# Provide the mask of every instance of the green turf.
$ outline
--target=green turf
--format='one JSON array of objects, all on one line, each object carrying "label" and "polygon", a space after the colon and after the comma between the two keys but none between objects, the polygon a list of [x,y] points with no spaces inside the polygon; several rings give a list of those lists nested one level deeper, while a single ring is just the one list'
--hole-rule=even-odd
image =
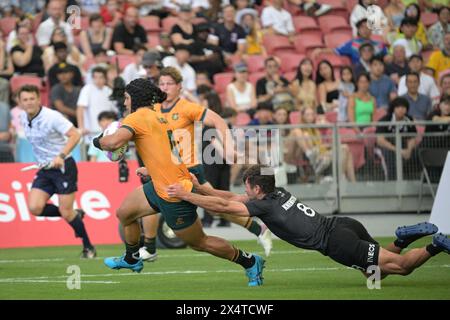
[{"label": "green turf", "polygon": [[[188,249],[178,250],[159,250],[159,258],[157,262],[145,264],[142,274],[133,273],[128,270],[117,271],[108,269],[103,265],[103,257],[122,254],[122,246],[97,246],[99,258],[92,260],[79,260],[80,247],[58,247],[0,250],[0,299],[168,299],[172,300],[183,299],[450,299],[450,256],[442,253],[432,258],[423,266],[407,277],[391,276],[382,281],[380,290],[369,290],[366,285],[366,280],[358,271],[346,268],[338,264],[316,252],[301,250],[280,241],[275,241],[273,253],[267,260],[264,275],[264,286],[255,288],[247,288],[247,280],[241,267],[230,262]],[[81,289],[69,290],[66,285],[67,269],[71,265],[78,265],[81,271]],[[255,241],[235,241],[234,244],[246,250],[262,253]],[[430,237],[415,242],[414,247],[422,246],[430,242]],[[384,245],[393,239],[379,239]]]}]

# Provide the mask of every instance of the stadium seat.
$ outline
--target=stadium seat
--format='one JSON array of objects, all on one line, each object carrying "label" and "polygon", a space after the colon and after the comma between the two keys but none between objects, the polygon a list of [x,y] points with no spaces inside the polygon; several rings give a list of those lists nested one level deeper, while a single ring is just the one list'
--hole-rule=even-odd
[{"label": "stadium seat", "polygon": [[331,6],[332,7],[332,11],[331,9],[330,14],[337,16],[341,16],[342,17],[348,21],[349,17],[349,12],[347,8],[344,4],[339,1],[333,0],[318,0],[317,2],[321,4],[327,4]]},{"label": "stadium seat", "polygon": [[276,54],[275,50],[283,51],[281,52],[288,51],[294,51],[295,49],[293,45],[291,44],[286,36],[272,35],[265,35],[263,38],[263,43],[266,49],[268,54],[271,55]]},{"label": "stadium seat", "polygon": [[351,31],[348,31],[340,30],[338,31],[334,31],[329,34],[325,34],[324,37],[324,42],[327,48],[336,48],[347,42],[353,38],[352,35]]},{"label": "stadium seat", "polygon": [[425,27],[428,28],[432,25],[436,23],[438,21],[438,17],[437,14],[430,12],[421,12],[421,20]]},{"label": "stadium seat", "polygon": [[351,13],[354,7],[358,4],[358,0],[346,0],[346,6],[349,13]]},{"label": "stadium seat", "polygon": [[387,114],[387,110],[384,108],[377,108],[374,113],[373,116],[373,121],[377,122],[383,117]]},{"label": "stadium seat", "polygon": [[338,113],[334,111],[330,111],[325,113],[325,117],[326,121],[330,122],[331,123],[335,123],[337,122],[338,114]]},{"label": "stadium seat", "polygon": [[11,92],[15,93],[20,87],[26,84],[34,85],[38,87],[42,91],[43,87],[42,79],[36,76],[28,75],[14,75],[10,80],[10,84]]},{"label": "stadium seat", "polygon": [[295,37],[294,43],[296,50],[297,53],[308,55],[315,49],[317,48],[321,48],[325,47],[324,43],[323,43],[322,39],[312,35],[299,35]]},{"label": "stadium seat", "polygon": [[265,76],[265,72],[254,72],[256,73],[251,73],[249,76],[249,82],[251,82],[255,87],[256,89],[256,84],[259,79]]},{"label": "stadium seat", "polygon": [[157,16],[153,16],[149,15],[151,16],[144,16],[139,18],[139,22],[141,25],[145,30],[148,34],[149,31],[158,32],[161,30],[160,23],[160,18]]},{"label": "stadium seat", "polygon": [[341,137],[341,143],[347,144],[351,153],[352,153],[355,171],[362,167],[365,163],[365,156],[364,151],[365,149],[364,140],[356,136],[356,132],[351,128],[339,128],[339,133]]},{"label": "stadium seat", "polygon": [[293,111],[289,113],[289,120],[290,124],[299,124],[301,120],[301,112],[299,111]]},{"label": "stadium seat", "polygon": [[219,73],[215,74],[213,78],[214,82],[214,87],[217,93],[221,94],[226,92],[226,88],[229,83],[231,83],[234,76],[234,73],[230,72],[226,72],[224,73]]},{"label": "stadium seat", "polygon": [[314,61],[315,67],[317,67],[318,63],[323,60],[328,60],[337,71],[339,67],[340,68],[344,66],[351,66],[351,63],[349,58],[345,56],[341,56],[334,54],[319,54]]},{"label": "stadium seat", "polygon": [[[304,13],[302,11],[298,6],[294,4],[289,2],[290,1],[284,1],[284,2],[283,6],[285,10],[289,12],[293,17],[298,16]],[[261,13],[258,15],[261,16]]]},{"label": "stadium seat", "polygon": [[172,28],[177,22],[178,18],[176,17],[169,16],[161,20],[161,22],[162,30],[165,32],[171,33],[170,32]]},{"label": "stadium seat", "polygon": [[117,60],[118,62],[119,68],[121,71],[128,65],[136,62],[136,57],[131,55],[117,55],[111,59],[111,63],[115,64],[116,62]]},{"label": "stadium seat", "polygon": [[281,54],[278,54],[279,59],[280,57],[281,63],[281,71],[284,73],[294,71],[296,71],[298,67],[301,60],[305,58],[305,55],[296,53],[285,53]]},{"label": "stadium seat", "polygon": [[15,17],[5,17],[0,19],[0,27],[4,37],[7,37],[11,31],[15,29],[16,25],[17,18]]},{"label": "stadium seat", "polygon": [[249,55],[246,60],[246,65],[247,63],[249,73],[264,71],[265,68],[264,63],[265,58],[261,55]]},{"label": "stadium seat", "polygon": [[297,17],[293,17],[293,22],[296,33],[297,32],[301,33],[302,31],[310,29],[311,30],[320,30],[320,28],[314,18],[307,16],[295,16]]},{"label": "stadium seat", "polygon": [[150,31],[148,32],[147,33],[147,44],[149,44],[152,49],[160,44],[160,31]]},{"label": "stadium seat", "polygon": [[327,34],[331,32],[332,31],[342,30],[347,31],[352,31],[351,27],[346,19],[341,16],[329,15],[326,15],[318,17],[318,23],[323,33],[323,34]]},{"label": "stadium seat", "polygon": [[236,125],[239,126],[246,126],[251,120],[251,118],[249,114],[245,112],[240,112],[237,114],[236,121]]}]

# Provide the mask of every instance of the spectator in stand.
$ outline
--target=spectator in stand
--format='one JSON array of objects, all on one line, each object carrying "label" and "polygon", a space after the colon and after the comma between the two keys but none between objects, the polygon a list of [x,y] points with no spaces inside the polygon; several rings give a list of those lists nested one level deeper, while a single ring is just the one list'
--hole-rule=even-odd
[{"label": "spectator in stand", "polygon": [[201,86],[209,87],[212,90],[214,86],[213,85],[208,73],[204,71],[200,72],[196,72],[196,81],[197,91],[197,95],[199,94],[198,92]]},{"label": "spectator in stand", "polygon": [[238,58],[242,58],[245,53],[246,43],[246,34],[242,27],[235,23],[235,8],[231,5],[226,5],[223,9],[223,23],[218,24],[214,29],[214,34],[210,36],[210,43],[220,47],[224,55],[225,63],[229,66],[233,66],[233,56],[237,56]]},{"label": "spectator in stand", "polygon": [[248,69],[246,64],[241,62],[234,66],[234,79],[232,83],[228,84],[226,89],[227,103],[229,107],[233,109],[237,112],[247,112],[251,115],[253,115],[255,111],[257,103],[256,94],[254,86],[248,81]]},{"label": "spectator in stand", "polygon": [[444,37],[444,41],[443,42],[444,48],[438,51],[433,52],[430,57],[428,63],[428,67],[433,69],[435,74],[435,79],[438,80],[443,72],[449,71],[450,67],[450,32],[447,32]]},{"label": "spectator in stand", "polygon": [[432,104],[431,99],[427,96],[420,93],[419,94],[420,77],[418,73],[415,72],[411,72],[406,75],[406,81],[407,93],[401,97],[405,98],[409,102],[409,108],[408,115],[415,120],[425,120],[427,116],[432,110]]},{"label": "spectator in stand", "polygon": [[139,9],[139,14],[142,18],[149,15],[158,16],[162,19],[168,16],[169,13],[167,11],[164,7],[165,0],[132,0],[131,3]]},{"label": "spectator in stand", "polygon": [[106,27],[102,16],[96,13],[89,16],[89,28],[86,30],[82,30],[80,34],[80,43],[82,50],[84,54],[88,59],[92,59],[94,57],[93,52],[100,48],[107,50],[111,49],[112,32],[112,28]]},{"label": "spectator in stand", "polygon": [[318,65],[316,73],[316,83],[318,91],[319,99],[319,106],[317,110],[317,114],[323,114],[327,112],[334,111],[338,112],[339,103],[338,98],[339,100],[339,80],[335,79],[334,70],[332,64],[327,60],[322,60]]},{"label": "spectator in stand", "polygon": [[[350,16],[350,25],[352,28],[354,37],[358,37],[358,22],[362,19],[366,19],[368,16],[368,12],[367,8],[372,5],[376,4],[376,0],[360,0],[357,2],[359,3],[354,6]],[[388,24],[388,20],[382,11],[380,12],[383,14],[380,18],[382,22],[385,21],[386,25],[383,29],[379,31],[377,29],[376,34],[381,34],[386,33],[389,27]]]},{"label": "spectator in stand", "polygon": [[361,45],[359,49],[359,56],[360,54],[359,62],[354,65],[354,73],[356,77],[360,74],[365,73],[370,73],[370,66],[371,60],[374,56],[374,49],[372,45],[370,43],[366,42]]},{"label": "spectator in stand", "polygon": [[412,55],[416,54],[420,54],[423,48],[422,43],[417,39],[415,35],[417,28],[417,21],[411,18],[404,18],[401,24],[400,31],[396,37],[391,48],[390,53],[392,53],[393,47],[397,45],[404,45],[406,52],[407,59]]},{"label": "spectator in stand", "polygon": [[[113,111],[104,111],[100,112],[97,118],[98,120],[98,124],[101,129],[101,131],[103,131],[113,122],[118,120],[118,114]],[[105,153],[101,150],[95,147],[91,142],[89,146],[88,153],[90,163],[91,162],[110,162]]]},{"label": "spectator in stand", "polygon": [[121,76],[125,82],[125,84],[127,84],[136,79],[141,78],[146,76],[146,71],[143,65],[143,58],[145,54],[147,51],[147,47],[144,45],[139,45],[136,49],[135,55],[136,59],[136,61],[137,62],[128,64],[123,70]]},{"label": "spectator in stand", "polygon": [[413,34],[414,38],[418,40],[422,45],[422,49],[427,50],[432,48],[428,40],[425,26],[424,25],[421,20],[421,11],[419,5],[416,3],[411,3],[406,7],[404,16],[407,18],[414,20],[417,22],[417,28],[415,32],[415,34]]},{"label": "spectator in stand", "polygon": [[267,53],[265,48],[263,44],[263,35],[260,24],[258,20],[258,16],[256,10],[248,8],[249,11],[244,12],[239,23],[244,29],[247,34],[246,39],[246,48],[245,55],[260,55],[265,58],[267,57]]},{"label": "spectator in stand", "polygon": [[100,67],[98,67],[92,70],[93,78],[93,83],[85,85],[81,90],[77,103],[77,117],[78,127],[85,138],[85,143],[90,143],[92,139],[102,131],[97,120],[99,114],[103,111],[113,111],[117,112],[117,110],[110,98],[112,91],[106,84],[107,82],[107,77],[106,70]]},{"label": "spectator in stand", "polygon": [[405,6],[402,0],[390,0],[389,3],[384,9],[385,16],[387,17],[389,25],[389,31],[390,33],[397,32],[404,17]]},{"label": "spectator in stand", "polygon": [[14,67],[10,56],[6,50],[2,35],[2,31],[0,29],[0,102],[5,102],[3,103],[9,104],[9,84],[8,80],[12,77],[14,71]]},{"label": "spectator in stand", "polygon": [[63,42],[57,42],[52,45],[53,46],[46,49],[52,48],[54,52],[55,56],[55,60],[53,65],[49,68],[48,73],[48,79],[51,88],[58,83],[57,71],[60,63],[64,63],[68,69],[69,69],[73,72],[73,76],[71,80],[74,86],[82,86],[83,84],[82,80],[82,76],[79,68],[75,65],[69,63],[67,45]]},{"label": "spectator in stand", "polygon": [[[433,105],[437,103],[440,97],[440,93],[438,88],[433,78],[425,73],[423,71],[423,57],[419,55],[414,55],[409,58],[408,63],[409,68],[411,72],[417,72],[420,76],[420,82],[419,93],[423,94],[429,97],[432,101]],[[400,78],[398,89],[398,96],[403,95],[407,92],[406,83],[406,76]]]},{"label": "spectator in stand", "polygon": [[[33,23],[32,19],[28,16],[22,16],[18,22],[17,20],[16,28],[10,32],[7,36],[7,41],[6,48],[7,52],[10,52],[12,48],[16,45],[17,45],[17,25],[19,25],[27,27],[32,34],[33,30]],[[7,35],[2,35],[2,39]],[[33,44],[35,44],[34,37],[33,38]],[[1,29],[0,32],[2,32]]]},{"label": "spectator in stand", "polygon": [[77,116],[76,111],[77,107],[77,103],[81,88],[80,86],[75,86],[73,83],[73,69],[69,67],[66,63],[63,62],[56,65],[56,70],[55,70],[58,81],[52,88],[50,98],[54,109],[55,109],[62,113],[65,117],[71,121],[74,126],[77,127]]},{"label": "spectator in stand", "polygon": [[[417,131],[412,119],[407,115],[409,107],[408,101],[402,97],[398,97],[390,102],[388,113],[378,121],[381,123],[385,122],[387,124],[382,126],[377,126],[376,130],[377,136],[377,145],[381,148],[387,167],[387,176],[389,180],[394,180],[397,178],[396,163],[396,151],[395,134],[397,129],[395,125],[388,125],[388,123],[405,122],[409,124],[399,126],[399,132],[402,134],[416,134]],[[416,146],[416,136],[406,135],[401,136],[401,146],[399,146],[403,163],[403,171],[407,171],[406,169],[408,165],[413,165],[417,162],[411,160],[416,158],[413,152]]]},{"label": "spectator in stand", "polygon": [[171,15],[176,16],[180,11],[182,6],[184,5],[188,5],[193,8],[192,9],[192,10],[195,15],[199,14],[203,14],[206,10],[210,8],[210,6],[209,1],[201,0],[164,0],[164,9],[168,11]]},{"label": "spectator in stand", "polygon": [[371,30],[367,27],[367,19],[363,17],[356,25],[358,32],[358,36],[335,49],[329,48],[318,48],[314,50],[312,54],[312,58],[316,57],[321,53],[335,53],[339,55],[348,56],[351,60],[353,65],[354,64],[358,63],[360,58],[359,52],[359,48],[362,44],[367,42],[371,44],[374,48],[374,54],[384,56],[388,53],[386,47],[383,43],[371,39],[372,34]]},{"label": "spectator in stand", "polygon": [[104,21],[107,26],[114,27],[120,23],[121,23],[125,5],[128,3],[122,4],[120,3],[123,1],[117,0],[106,0],[106,4],[102,5],[100,10],[100,14],[103,18]]},{"label": "spectator in stand", "polygon": [[114,51],[118,54],[133,55],[135,46],[142,44],[146,45],[148,41],[147,40],[147,35],[143,27],[139,23],[139,19],[138,10],[134,7],[129,7],[125,12],[124,18],[122,23],[117,25],[114,29],[112,39],[112,43]]},{"label": "spectator in stand", "polygon": [[316,84],[313,80],[313,72],[314,68],[312,60],[308,58],[303,58],[300,63],[297,69],[297,73],[295,79],[291,82],[290,89],[292,94],[296,100],[296,105],[298,110],[300,111],[307,107],[310,107],[316,109],[318,105],[317,100],[317,88]]},{"label": "spectator in stand", "polygon": [[181,74],[183,79],[182,86],[183,90],[187,91],[192,94],[196,89],[196,85],[195,81],[196,75],[195,70],[188,63],[190,56],[189,45],[179,45],[175,47],[175,56],[168,56],[162,60],[162,64],[166,67],[174,67],[179,70]]},{"label": "spectator in stand", "polygon": [[195,42],[195,29],[192,20],[195,15],[193,11],[192,12],[192,7],[188,4],[184,4],[179,7],[178,18],[176,24],[172,28],[170,34],[171,40],[174,46],[181,44],[189,45]]},{"label": "spectator in stand", "polygon": [[[360,74],[356,79],[356,92],[350,97],[348,105],[348,118],[349,122],[359,124],[368,124],[373,121],[373,115],[377,107],[376,99],[371,95],[369,91],[370,83],[370,76],[367,74]],[[359,126],[354,128],[357,133],[361,133],[363,126]]]},{"label": "spectator in stand", "polygon": [[390,101],[394,99],[397,95],[395,83],[386,75],[384,73],[385,68],[384,63],[382,59],[378,57],[372,57],[370,67],[371,67],[370,76],[370,80],[371,78],[369,89],[370,94],[375,97],[377,106],[377,108],[383,108],[387,109]]},{"label": "spectator in stand", "polygon": [[14,157],[9,143],[13,137],[13,133],[12,129],[10,108],[8,104],[0,101],[0,163],[9,162],[14,162]]},{"label": "spectator in stand", "polygon": [[72,31],[72,27],[68,23],[64,21],[65,17],[65,9],[63,3],[59,0],[50,0],[47,6],[47,12],[49,16],[45,21],[41,22],[36,32],[37,44],[43,49],[52,44],[51,43],[51,38],[55,28],[58,27],[62,28],[67,38],[68,44],[73,44],[74,42]]},{"label": "spectator in stand", "polygon": [[261,17],[261,22],[266,34],[273,34],[277,35],[286,36],[292,44],[294,40],[295,30],[291,14],[283,8],[283,0],[271,0],[271,5],[265,7],[262,12]]},{"label": "spectator in stand", "polygon": [[428,147],[439,148],[445,148],[450,149],[450,96],[445,96],[440,102],[437,108],[433,110],[428,114],[427,119],[429,121],[433,121],[436,125],[427,125],[425,129],[425,133],[435,133],[439,132],[447,134],[443,136],[425,136],[423,144]]},{"label": "spectator in stand", "polygon": [[392,79],[397,87],[401,77],[408,73],[409,69],[408,62],[406,56],[406,51],[404,45],[397,45],[393,47],[393,58],[392,62],[387,64],[385,73]]},{"label": "spectator in stand", "polygon": [[447,73],[441,77],[440,83],[440,87],[441,97],[442,98],[446,96],[450,96],[450,73]]},{"label": "spectator in stand", "polygon": [[287,1],[291,3],[299,6],[302,11],[304,11],[305,14],[309,16],[313,16],[317,17],[323,15],[327,13],[332,9],[331,5],[327,4],[321,4],[316,2],[318,1],[314,0],[289,0]]},{"label": "spectator in stand", "polygon": [[446,33],[450,33],[450,8],[444,6],[439,9],[438,14],[439,20],[428,29],[428,37],[430,40],[430,42],[436,50],[437,49],[444,50],[445,48],[444,41],[444,37]]},{"label": "spectator in stand", "polygon": [[20,74],[34,74],[40,77],[44,77],[45,73],[42,60],[42,49],[38,46],[33,44],[32,35],[28,27],[19,25],[17,25],[17,36],[18,44],[13,47],[10,52],[12,59],[14,67],[15,73]]},{"label": "spectator in stand", "polygon": [[48,72],[49,68],[55,64],[60,62],[56,56],[56,52],[55,43],[64,43],[66,52],[65,59],[69,63],[76,66],[82,70],[85,59],[85,57],[79,50],[75,45],[71,45],[68,41],[63,29],[57,26],[52,33],[50,45],[46,47],[43,53],[42,58],[44,65],[44,69]]},{"label": "spectator in stand", "polygon": [[44,8],[45,4],[45,1],[41,0],[11,0],[12,5],[14,14],[18,17],[29,16],[34,16],[41,12]]},{"label": "spectator in stand", "polygon": [[160,41],[159,45],[157,45],[155,49],[160,53],[161,59],[163,59],[168,56],[172,56],[175,54],[175,50],[170,39],[170,35],[168,33],[162,32],[160,34]]},{"label": "spectator in stand", "polygon": [[110,63],[109,58],[105,49],[101,48],[99,48],[93,51],[94,57],[94,61],[89,67],[88,65],[88,69],[86,72],[85,80],[85,84],[91,84],[92,82],[92,70],[97,67],[101,67],[106,70],[109,67]]},{"label": "spectator in stand", "polygon": [[268,57],[265,61],[265,76],[259,79],[256,84],[256,94],[258,103],[264,102],[268,102],[273,103],[276,99],[281,100],[288,95],[290,96],[289,87],[289,81],[282,76],[281,75],[279,62],[273,57]]},{"label": "spectator in stand", "polygon": [[349,100],[356,90],[354,76],[351,66],[344,66],[340,72],[340,83],[338,88],[339,92],[339,97],[338,102],[339,100],[338,114],[337,121],[344,122],[348,121],[348,110]]},{"label": "spectator in stand", "polygon": [[223,71],[225,66],[224,67],[223,57],[220,48],[207,42],[210,32],[210,27],[208,23],[201,23],[196,25],[195,32],[196,36],[194,42],[190,46],[190,56],[189,63],[193,68],[197,72],[203,71],[208,73],[211,79],[215,74]]},{"label": "spectator in stand", "polygon": [[253,17],[258,17],[258,11],[254,9],[252,5],[250,5],[249,0],[235,0],[234,3],[236,10],[235,22],[243,27],[246,32],[249,30],[245,30],[245,28],[242,24],[242,19],[245,14],[249,14],[255,16]]},{"label": "spectator in stand", "polygon": [[146,77],[151,80],[154,82],[152,83],[157,83],[160,74],[160,70],[163,66],[161,59],[161,56],[158,51],[152,50],[148,50],[144,55],[142,59],[142,65],[146,72]]}]

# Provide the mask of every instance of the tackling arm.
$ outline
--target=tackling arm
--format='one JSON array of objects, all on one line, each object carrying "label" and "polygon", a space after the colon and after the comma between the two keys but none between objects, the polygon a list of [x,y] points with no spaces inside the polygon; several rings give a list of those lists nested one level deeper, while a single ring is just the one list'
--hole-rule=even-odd
[{"label": "tackling arm", "polygon": [[209,196],[205,196],[185,191],[179,184],[169,186],[168,191],[169,196],[178,198],[203,208],[209,212],[220,214],[229,214],[235,216],[250,216],[247,208],[244,204],[240,202],[227,200],[219,197]]},{"label": "tackling arm", "polygon": [[133,133],[129,130],[125,128],[119,128],[115,133],[110,135],[98,137],[94,139],[94,145],[101,150],[112,151],[116,150],[125,144],[133,138]]}]

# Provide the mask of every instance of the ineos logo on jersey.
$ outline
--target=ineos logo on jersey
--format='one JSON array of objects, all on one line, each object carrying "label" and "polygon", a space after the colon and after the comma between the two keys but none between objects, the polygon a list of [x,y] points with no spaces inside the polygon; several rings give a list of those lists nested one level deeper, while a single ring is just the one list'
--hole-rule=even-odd
[{"label": "ineos logo on jersey", "polygon": [[367,261],[369,263],[373,263],[374,259],[375,249],[375,244],[369,244],[368,252],[368,256]]}]

